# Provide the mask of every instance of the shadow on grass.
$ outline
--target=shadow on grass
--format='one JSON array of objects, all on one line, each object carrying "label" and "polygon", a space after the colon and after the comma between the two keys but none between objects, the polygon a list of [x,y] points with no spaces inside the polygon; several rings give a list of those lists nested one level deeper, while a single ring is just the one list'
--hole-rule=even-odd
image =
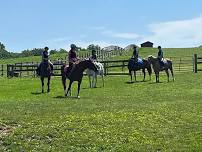
[{"label": "shadow on grass", "polygon": [[[57,96],[52,98],[59,99],[81,99],[75,96],[66,96],[68,97],[62,96]],[[82,97],[83,100],[85,97]]]},{"label": "shadow on grass", "polygon": [[164,82],[157,82],[159,83],[154,82],[151,82],[147,84],[160,84]]},{"label": "shadow on grass", "polygon": [[93,89],[100,88],[104,88],[100,86],[97,87],[97,86],[93,88],[87,87],[81,88],[85,90],[86,89]]},{"label": "shadow on grass", "polygon": [[128,81],[124,83],[129,84],[140,83],[149,82],[147,81],[135,81],[129,82],[131,81]]},{"label": "shadow on grass", "polygon": [[45,93],[39,92],[31,92],[32,95],[38,95],[43,94]]}]

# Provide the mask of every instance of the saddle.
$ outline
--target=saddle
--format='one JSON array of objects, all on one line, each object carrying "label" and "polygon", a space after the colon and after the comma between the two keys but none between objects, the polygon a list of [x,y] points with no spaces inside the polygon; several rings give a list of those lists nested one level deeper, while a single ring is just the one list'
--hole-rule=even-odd
[{"label": "saddle", "polygon": [[64,70],[64,72],[67,74],[65,75],[69,75],[74,69],[79,62],[79,61],[76,62],[71,65],[73,66],[65,65]]},{"label": "saddle", "polygon": [[131,60],[129,62],[130,66],[135,67],[139,67],[143,66],[143,60],[140,58],[137,59],[137,60],[133,58],[131,58]]}]

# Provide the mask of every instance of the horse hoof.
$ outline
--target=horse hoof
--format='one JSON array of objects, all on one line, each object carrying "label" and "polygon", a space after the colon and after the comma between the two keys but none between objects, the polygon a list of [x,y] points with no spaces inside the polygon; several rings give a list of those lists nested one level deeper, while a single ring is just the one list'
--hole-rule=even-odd
[{"label": "horse hoof", "polygon": [[44,90],[42,90],[42,93],[44,93]]},{"label": "horse hoof", "polygon": [[77,96],[78,99],[80,99],[80,96]]},{"label": "horse hoof", "polygon": [[50,91],[51,90],[47,90],[48,94]]}]

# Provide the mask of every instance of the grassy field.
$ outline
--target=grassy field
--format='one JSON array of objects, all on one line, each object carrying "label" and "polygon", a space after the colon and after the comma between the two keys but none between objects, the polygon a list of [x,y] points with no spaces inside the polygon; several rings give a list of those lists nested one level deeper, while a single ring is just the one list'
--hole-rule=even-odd
[{"label": "grassy field", "polygon": [[[162,83],[156,84],[153,76],[152,81],[140,82],[142,78],[138,77],[139,82],[135,83],[128,83],[129,77],[125,76],[109,77],[105,77],[105,87],[102,88],[101,80],[98,81],[98,88],[93,89],[89,89],[86,76],[82,84],[81,94],[81,99],[71,98],[63,98],[63,91],[60,78],[53,77],[50,93],[40,94],[40,81],[35,78],[18,78],[8,79],[0,77],[0,151],[75,151],[157,151],[202,151],[202,82],[202,73],[195,74],[191,73],[185,74],[177,74],[175,82],[166,83],[166,76],[161,76],[160,80]],[[76,84],[74,84],[72,92],[74,97],[76,94]]]}]

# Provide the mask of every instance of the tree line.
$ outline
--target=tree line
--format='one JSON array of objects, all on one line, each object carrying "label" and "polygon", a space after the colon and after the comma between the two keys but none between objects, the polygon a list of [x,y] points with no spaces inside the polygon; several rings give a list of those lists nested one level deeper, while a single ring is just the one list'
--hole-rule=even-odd
[{"label": "tree line", "polygon": [[[30,50],[28,49],[23,51],[19,53],[10,52],[6,50],[6,48],[4,44],[0,42],[0,59],[15,58],[21,57],[36,56],[40,56],[42,53],[44,49],[45,48],[35,48]],[[78,46],[77,51],[90,51],[94,49],[96,50],[100,50],[102,48],[98,45],[96,45],[92,44],[87,47],[88,48],[83,48],[79,47]],[[67,51],[66,50],[61,48],[62,49],[56,50],[57,49],[50,50],[50,56],[51,54],[62,53],[67,53]]]}]

